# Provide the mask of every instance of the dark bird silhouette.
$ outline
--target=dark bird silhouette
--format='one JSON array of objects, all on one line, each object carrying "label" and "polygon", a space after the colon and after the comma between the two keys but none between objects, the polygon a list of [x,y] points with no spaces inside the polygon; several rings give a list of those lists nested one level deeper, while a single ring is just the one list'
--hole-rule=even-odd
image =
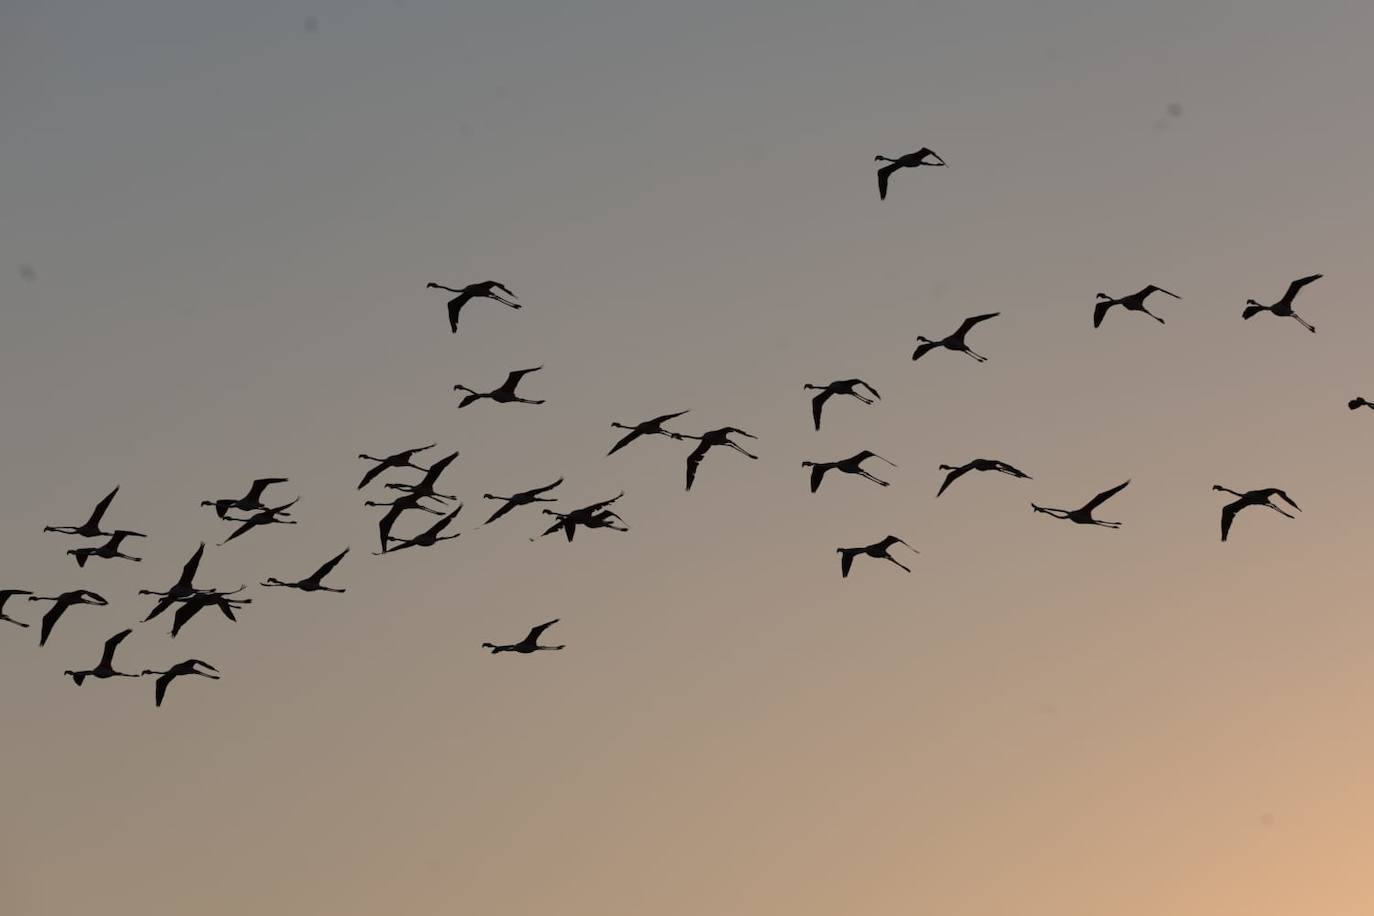
[{"label": "dark bird silhouette", "polygon": [[323,585],[322,580],[333,570],[350,550],[345,549],[318,569],[308,577],[294,582],[287,582],[271,577],[262,582],[262,586],[286,587],[308,592],[321,591],[343,593],[347,589],[337,588],[330,588]]},{"label": "dark bird silhouette", "polygon": [[489,524],[516,508],[537,502],[557,502],[555,498],[544,497],[543,494],[561,485],[564,479],[561,477],[551,484],[520,492],[508,497],[497,496],[490,494],[483,494],[483,499],[501,500],[503,503],[483,525]]},{"label": "dark bird silhouette", "polygon": [[146,537],[140,533],[121,529],[111,533],[108,541],[99,547],[86,547],[70,549],[67,553],[73,556],[80,567],[84,567],[88,559],[95,557],[105,559],[119,558],[141,563],[142,558],[136,557],[122,553],[119,549],[121,543],[128,537]]},{"label": "dark bird silhouette", "polygon": [[396,522],[404,512],[411,510],[417,510],[436,515],[444,515],[442,511],[426,506],[421,502],[422,496],[412,494],[408,494],[390,502],[366,501],[365,506],[389,506],[388,512],[379,521],[379,534],[382,552],[386,551],[387,546],[392,539],[391,532]]},{"label": "dark bird silhouette", "polygon": [[411,468],[422,471],[428,471],[426,467],[413,463],[414,456],[421,452],[434,447],[438,443],[431,443],[430,445],[404,450],[383,458],[378,458],[365,454],[359,454],[359,459],[374,462],[374,466],[367,471],[358,486],[360,490],[381,474],[390,469],[401,468]]},{"label": "dark bird silhouette", "polygon": [[11,617],[4,613],[4,607],[10,598],[21,595],[32,595],[30,591],[18,589],[6,589],[0,591],[0,621],[6,621],[22,628],[29,628],[29,624]]},{"label": "dark bird silhouette", "polygon": [[1213,486],[1213,490],[1228,493],[1239,498],[1223,507],[1221,518],[1221,541],[1226,542],[1235,517],[1241,510],[1249,506],[1265,506],[1289,518],[1295,518],[1271,501],[1275,495],[1296,510],[1301,511],[1300,507],[1281,489],[1273,487],[1243,492],[1233,490],[1218,484]]},{"label": "dark bird silhouette", "polygon": [[954,481],[970,471],[994,471],[1022,479],[1031,479],[1029,475],[1006,463],[995,459],[975,459],[961,466],[939,465],[939,469],[949,472],[937,493],[938,498]]},{"label": "dark bird silhouette", "polygon": [[1355,397],[1347,403],[1350,410],[1355,410],[1361,407],[1367,407],[1374,408],[1374,403],[1362,397]]},{"label": "dark bird silhouette", "polygon": [[875,161],[890,163],[877,170],[878,185],[880,200],[885,200],[890,176],[899,169],[924,165],[934,167],[947,166],[946,162],[931,149],[924,147],[916,151],[894,159],[882,156],[875,156]]},{"label": "dark bird silhouette", "polygon": [[[543,513],[554,517],[558,520],[540,535],[542,537],[562,530],[569,542],[573,541],[577,526],[589,528],[608,528],[619,531],[629,531],[623,519],[607,508],[625,495],[623,491],[616,496],[566,513],[544,508]],[[615,525],[617,521],[622,525]]]},{"label": "dark bird silhouette", "polygon": [[615,422],[611,424],[612,428],[630,430],[627,434],[614,444],[607,455],[613,454],[642,436],[653,435],[662,435],[681,441],[685,436],[662,428],[662,424],[690,412],[686,410],[659,416],[632,426]]},{"label": "dark bird silhouette", "polygon": [[1246,307],[1242,313],[1243,319],[1248,319],[1263,311],[1269,311],[1279,317],[1292,317],[1311,332],[1315,332],[1316,328],[1305,321],[1293,311],[1292,304],[1299,291],[1306,285],[1322,277],[1322,274],[1316,274],[1293,281],[1289,286],[1283,297],[1277,302],[1268,306],[1263,305],[1252,299],[1247,300]]},{"label": "dark bird silhouette", "polygon": [[753,439],[758,439],[754,435],[734,427],[726,427],[707,431],[698,436],[679,433],[680,438],[698,440],[698,444],[688,456],[686,463],[686,490],[690,491],[699,467],[708,451],[714,447],[727,446],[750,458],[755,460],[759,457],[749,452],[729,438],[732,434],[744,436]]},{"label": "dark bird silhouette", "polygon": [[[803,384],[804,390],[817,390],[821,392],[812,398],[812,414],[815,428],[818,432],[821,427],[822,410],[829,398],[835,395],[844,395],[852,397],[869,406],[881,398],[878,392],[870,385],[860,379],[854,378],[833,381],[826,385]],[[867,390],[868,395],[861,393],[860,387]]]},{"label": "dark bird silhouette", "polygon": [[47,532],[67,534],[90,538],[109,536],[111,532],[103,531],[100,526],[102,519],[119,490],[118,486],[99,502],[86,522],[78,526],[45,526],[44,531]]},{"label": "dark bird silhouette", "polygon": [[1032,503],[1033,512],[1048,514],[1053,518],[1071,521],[1078,524],[1094,525],[1112,528],[1119,528],[1122,523],[1102,521],[1093,518],[1092,513],[1095,509],[1114,495],[1127,487],[1131,481],[1127,480],[1121,484],[1099,494],[1079,509],[1070,510],[1042,507]]},{"label": "dark bird silhouette", "polygon": [[[160,675],[155,682],[155,705],[161,707],[168,685],[177,677],[194,675],[214,679],[220,679],[218,669],[206,662],[195,659],[190,659],[173,666],[165,671],[146,669],[142,672],[142,676],[155,675]],[[207,669],[206,671],[198,670],[201,668]]]},{"label": "dark bird silhouette", "polygon": [[100,606],[107,606],[108,602],[104,597],[90,590],[79,589],[51,597],[29,595],[27,601],[52,601],[53,605],[44,615],[41,621],[39,646],[45,645],[54,627],[70,607],[82,604]]},{"label": "dark bird silhouette", "polygon": [[219,545],[222,546],[246,533],[254,528],[274,524],[298,524],[289,518],[290,514],[288,510],[299,501],[299,497],[291,502],[275,507],[267,507],[246,518],[230,518],[226,516],[226,520],[241,524],[233,533]]},{"label": "dark bird silhouette", "polygon": [[1097,293],[1097,301],[1094,312],[1093,323],[1095,328],[1100,326],[1106,314],[1113,306],[1120,305],[1130,311],[1142,312],[1160,323],[1165,324],[1164,319],[1149,311],[1143,303],[1152,293],[1159,292],[1177,299],[1182,299],[1178,295],[1157,286],[1149,285],[1135,293],[1119,298],[1113,298],[1104,293]]},{"label": "dark bird silhouette", "polygon": [[861,464],[869,458],[878,458],[893,467],[898,467],[894,463],[871,451],[865,450],[845,459],[829,462],[802,461],[802,467],[811,467],[810,478],[810,492],[817,492],[826,473],[833,469],[849,474],[856,474],[882,486],[888,486],[889,482],[885,481],[862,469]]},{"label": "dark bird silhouette", "polygon": [[456,499],[454,495],[438,493],[434,488],[442,475],[460,453],[456,451],[433,463],[427,470],[423,478],[415,484],[401,483],[386,483],[386,488],[410,494],[418,498],[426,498],[441,501],[452,501]]},{"label": "dark bird silhouette", "polygon": [[234,510],[249,512],[257,510],[264,510],[268,508],[261,502],[261,497],[266,489],[273,484],[289,482],[287,478],[265,478],[255,480],[245,496],[238,498],[226,498],[202,501],[201,506],[213,506],[217,515],[222,519],[228,520],[228,513]]},{"label": "dark bird silhouette", "polygon": [[511,371],[501,386],[489,392],[480,392],[462,385],[454,385],[454,390],[464,391],[468,393],[457,406],[461,409],[483,398],[490,399],[498,403],[509,403],[542,404],[546,401],[518,397],[515,393],[516,389],[522,378],[526,375],[542,369],[541,367]]},{"label": "dark bird silhouette", "polygon": [[881,541],[870,545],[859,547],[845,547],[837,548],[837,552],[841,555],[842,577],[848,577],[854,559],[860,555],[864,555],[875,558],[888,560],[909,573],[912,570],[892,557],[889,551],[894,544],[901,544],[909,549],[914,553],[920,553],[915,548],[911,548],[906,542],[894,535],[889,535]]},{"label": "dark bird silhouette", "polygon": [[87,677],[106,679],[114,677],[127,677],[136,678],[142,675],[120,672],[113,668],[113,657],[117,648],[124,639],[132,633],[132,629],[126,629],[111,637],[105,642],[102,656],[97,666],[91,669],[83,671],[65,670],[64,674],[71,677],[77,686],[81,686]]},{"label": "dark bird silhouette", "polygon": [[184,626],[202,610],[212,607],[218,608],[225,617],[232,622],[237,622],[234,610],[253,602],[251,598],[231,599],[227,593],[205,592],[196,594],[184,600],[174,616],[170,637],[175,638]]},{"label": "dark bird silhouette", "polygon": [[526,636],[518,643],[503,645],[498,645],[487,642],[482,643],[482,647],[490,650],[493,655],[503,652],[514,652],[525,654],[546,650],[553,651],[565,649],[565,645],[539,645],[538,640],[542,633],[549,627],[558,622],[558,618],[532,628]]},{"label": "dark bird silhouette", "polygon": [[495,281],[484,281],[466,286],[461,289],[454,289],[434,283],[428,283],[426,288],[438,289],[454,293],[457,295],[447,303],[447,311],[452,333],[457,333],[460,313],[464,305],[474,298],[489,298],[506,305],[513,309],[521,309],[522,305],[510,300],[495,292],[498,288],[508,296],[515,297],[514,293],[502,284]]},{"label": "dark bird silhouette", "polygon": [[456,534],[440,536],[443,531],[451,524],[462,508],[461,502],[454,510],[420,534],[408,539],[392,539],[398,542],[396,546],[384,547],[382,551],[374,552],[374,556],[386,553],[393,553],[410,547],[434,547],[438,542],[458,538],[461,534]]},{"label": "dark bird silhouette", "polygon": [[199,589],[194,586],[193,582],[205,550],[205,545],[203,541],[184,566],[179,578],[166,592],[146,589],[139,590],[138,595],[158,596],[162,599],[143,620],[147,622],[159,616],[173,605],[199,594],[235,595],[244,590],[245,585],[228,592],[211,589]]},{"label": "dark bird silhouette", "polygon": [[971,317],[965,320],[954,333],[940,340],[932,340],[922,336],[916,337],[920,344],[912,354],[912,361],[916,360],[931,350],[943,347],[950,350],[964,353],[980,362],[986,361],[987,358],[971,350],[965,342],[965,336],[976,325],[991,318],[998,317],[1001,313],[989,313]]}]

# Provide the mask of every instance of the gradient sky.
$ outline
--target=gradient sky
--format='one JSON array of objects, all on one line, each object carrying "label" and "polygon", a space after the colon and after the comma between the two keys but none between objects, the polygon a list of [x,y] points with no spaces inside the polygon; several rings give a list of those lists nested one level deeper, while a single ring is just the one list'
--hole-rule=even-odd
[{"label": "gradient sky", "polygon": [[[72,610],[41,651],[34,631],[0,626],[0,911],[17,916],[363,914],[1135,916],[1368,916],[1374,818],[1374,623],[1367,602],[1374,418],[1343,404],[1373,390],[1370,242],[1374,7],[1366,3],[1052,0],[1025,2],[245,2],[6,0],[0,7],[0,587],[100,590],[112,606]],[[151,607],[135,590],[169,585],[196,544],[227,533],[199,500],[237,494],[256,476],[290,476],[301,522],[208,550],[200,585],[302,577],[345,545],[341,596],[257,590],[237,625],[205,614],[172,643],[160,622],[139,627],[119,652],[125,669],[205,657],[225,679],[179,681],[156,710],[150,681],[69,682],[60,671],[95,663],[103,640]],[[380,559],[355,455],[435,442],[463,453],[447,478],[466,502],[458,541]],[[483,530],[484,492],[509,493],[560,477],[572,505],[615,494],[633,531],[528,542],[542,518],[527,509]],[[733,424],[758,434],[759,461],[713,452],[689,495],[682,490],[684,444],[650,439],[607,459],[612,423],[690,408],[682,430]],[[77,524],[118,483],[110,524],[148,531],[140,562],[75,566],[43,524]],[[1285,488],[1305,510],[1295,521],[1247,512],[1222,546],[1214,485]],[[867,447],[897,461],[888,490],[840,477],[811,496],[800,460],[838,458]],[[428,280],[454,286],[494,277],[528,306],[471,305],[454,337]],[[509,369],[543,364],[525,392],[549,404],[455,408],[454,382],[494,387]],[[918,547],[914,574],[864,560],[842,581],[834,550],[891,533]],[[1153,283],[1184,296],[1158,303],[1167,326],[1119,310],[1093,330],[1092,297]],[[802,384],[855,375],[884,393],[878,406],[836,401],[816,434]],[[970,313],[1002,311],[972,338],[986,365],[943,351],[911,364],[915,335],[944,336]],[[1071,506],[1128,477],[1134,482],[1102,512],[1120,531],[1049,522],[1027,503]],[[1318,334],[1268,316],[1241,322],[1244,300],[1274,301],[1294,277],[1321,272],[1299,301]],[[479,649],[555,616],[564,653],[490,657]],[[900,173],[880,205],[871,160],[929,145],[952,167]],[[942,463],[1005,458],[1035,477],[971,476],[934,501]]]}]

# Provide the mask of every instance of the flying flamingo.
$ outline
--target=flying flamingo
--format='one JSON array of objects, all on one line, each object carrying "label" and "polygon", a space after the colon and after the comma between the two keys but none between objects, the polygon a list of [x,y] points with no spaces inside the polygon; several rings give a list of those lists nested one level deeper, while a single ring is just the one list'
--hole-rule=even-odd
[{"label": "flying flamingo", "polygon": [[686,490],[690,491],[700,464],[709,450],[714,447],[727,446],[753,460],[759,457],[749,452],[729,438],[733,433],[753,439],[758,439],[754,435],[734,427],[726,427],[707,431],[699,436],[680,434],[682,438],[697,439],[699,443],[689,455],[686,464]]},{"label": "flying flamingo", "polygon": [[103,517],[119,490],[118,486],[99,502],[86,522],[78,526],[45,526],[44,532],[60,533],[90,538],[109,536],[110,532],[103,531],[100,526]]},{"label": "flying flamingo", "polygon": [[949,472],[936,495],[940,496],[954,481],[970,471],[977,471],[981,472],[994,471],[1022,479],[1031,479],[1029,475],[1006,463],[995,459],[975,459],[961,466],[939,465],[939,469]]},{"label": "flying flamingo", "polygon": [[87,677],[106,679],[114,677],[129,677],[136,678],[142,675],[119,672],[113,668],[113,657],[116,649],[123,640],[134,631],[130,628],[117,633],[105,642],[102,657],[96,667],[85,671],[65,671],[64,674],[71,677],[77,686],[81,686]]},{"label": "flying flamingo", "polygon": [[328,561],[309,576],[301,580],[290,582],[283,581],[271,576],[263,582],[263,586],[285,587],[307,592],[322,591],[342,593],[347,589],[326,587],[322,583],[323,579],[333,570],[350,550],[346,549]]},{"label": "flying flamingo", "polygon": [[935,167],[947,166],[946,162],[931,149],[924,147],[916,151],[894,159],[882,156],[875,156],[875,161],[890,163],[878,169],[877,174],[880,200],[885,200],[890,176],[899,169],[924,165]]},{"label": "flying flamingo", "polygon": [[879,542],[861,547],[845,547],[837,548],[837,552],[841,555],[842,577],[848,577],[853,561],[857,556],[864,555],[874,558],[887,560],[898,566],[909,573],[911,569],[893,558],[888,550],[895,544],[901,544],[909,549],[914,553],[920,553],[915,548],[911,548],[906,542],[894,535],[890,535]]},{"label": "flying flamingo", "polygon": [[1239,492],[1218,484],[1213,486],[1213,490],[1228,493],[1239,498],[1223,507],[1221,519],[1221,540],[1225,543],[1236,515],[1243,509],[1250,506],[1265,506],[1288,518],[1295,518],[1271,501],[1275,495],[1296,510],[1301,511],[1300,507],[1281,489],[1273,487],[1243,492]]},{"label": "flying flamingo", "polygon": [[1078,524],[1094,525],[1111,528],[1119,528],[1122,523],[1101,521],[1092,517],[1093,510],[1117,493],[1124,489],[1131,482],[1127,481],[1099,494],[1079,509],[1070,510],[1042,507],[1032,503],[1033,512],[1048,514],[1053,518],[1071,521]]},{"label": "flying flamingo", "polygon": [[[155,705],[161,707],[168,685],[177,677],[194,675],[214,679],[220,679],[218,669],[206,662],[195,659],[190,659],[179,663],[164,671],[146,670],[142,672],[142,676],[155,675],[160,675],[155,682]],[[208,669],[208,671],[198,670],[201,668]]]},{"label": "flying flamingo", "polygon": [[954,333],[942,339],[936,340],[929,339],[923,336],[918,336],[917,340],[920,344],[913,353],[911,360],[915,361],[933,349],[944,348],[957,352],[962,352],[979,362],[987,361],[987,358],[971,350],[965,342],[965,337],[968,332],[979,323],[999,316],[1001,313],[989,313],[971,317],[965,320]]},{"label": "flying flamingo", "polygon": [[483,494],[483,498],[502,501],[503,503],[483,525],[489,524],[516,508],[537,502],[556,502],[556,498],[544,497],[543,494],[557,487],[563,483],[563,478],[561,477],[551,484],[520,492],[508,497],[497,496],[490,494]]},{"label": "flying flamingo", "polygon": [[[835,395],[843,395],[852,397],[867,405],[871,405],[877,400],[881,399],[879,393],[872,386],[860,379],[854,378],[833,381],[826,385],[803,384],[804,390],[817,390],[821,393],[812,398],[812,413],[815,429],[820,430],[823,407],[829,398]],[[867,391],[867,396],[859,390],[861,387]]]},{"label": "flying flamingo", "polygon": [[532,628],[526,636],[518,643],[503,645],[498,645],[487,642],[482,643],[482,647],[490,650],[492,654],[498,654],[502,652],[514,652],[524,654],[528,654],[538,651],[555,651],[564,649],[565,645],[542,645],[538,644],[539,637],[547,628],[558,622],[558,618]]},{"label": "flying flamingo", "polygon": [[498,281],[485,281],[467,285],[461,289],[454,289],[434,283],[427,283],[426,288],[443,290],[457,294],[455,298],[448,301],[447,306],[448,316],[452,332],[457,333],[460,311],[466,303],[475,298],[489,298],[506,305],[513,309],[521,309],[523,305],[507,299],[494,291],[499,289],[509,296],[514,297],[514,293]]},{"label": "flying flamingo", "polygon": [[684,437],[680,434],[671,432],[662,428],[662,424],[685,414],[690,411],[686,410],[659,416],[631,426],[615,422],[611,424],[612,428],[630,431],[616,442],[607,454],[608,456],[623,448],[642,436],[653,435],[661,435],[680,440]]},{"label": "flying flamingo", "polygon": [[459,384],[453,386],[454,390],[464,391],[468,393],[457,406],[461,409],[481,399],[490,399],[498,403],[505,403],[544,404],[544,400],[537,400],[518,397],[515,393],[516,389],[522,378],[526,375],[541,370],[541,366],[532,368],[511,371],[501,386],[489,392],[480,392]]},{"label": "flying flamingo", "polygon": [[1134,293],[1120,298],[1113,298],[1104,293],[1097,293],[1098,302],[1095,307],[1093,322],[1095,328],[1100,326],[1107,312],[1114,306],[1119,305],[1123,306],[1126,310],[1142,312],[1160,323],[1165,324],[1164,319],[1152,313],[1145,307],[1144,302],[1152,293],[1159,292],[1177,299],[1182,299],[1178,295],[1158,286],[1150,285]]},{"label": "flying flamingo", "polygon": [[877,458],[896,468],[896,464],[871,451],[865,450],[845,459],[829,462],[802,461],[802,467],[811,467],[810,478],[810,492],[817,492],[826,473],[833,469],[850,474],[855,474],[886,487],[889,483],[862,469],[861,464],[869,458]]},{"label": "flying flamingo", "polygon": [[1322,277],[1322,274],[1315,274],[1293,281],[1287,289],[1283,297],[1277,302],[1271,305],[1265,306],[1252,299],[1247,300],[1247,306],[1242,313],[1243,319],[1248,319],[1261,312],[1268,311],[1279,317],[1292,317],[1311,332],[1315,332],[1315,327],[1307,323],[1293,311],[1292,304],[1299,291],[1306,285]]},{"label": "flying flamingo", "polygon": [[422,471],[428,471],[425,467],[414,463],[413,459],[418,453],[433,448],[438,443],[432,443],[425,446],[404,450],[383,458],[378,458],[365,454],[359,454],[359,459],[374,462],[374,466],[367,471],[358,486],[360,490],[382,473],[390,469],[407,467]]}]

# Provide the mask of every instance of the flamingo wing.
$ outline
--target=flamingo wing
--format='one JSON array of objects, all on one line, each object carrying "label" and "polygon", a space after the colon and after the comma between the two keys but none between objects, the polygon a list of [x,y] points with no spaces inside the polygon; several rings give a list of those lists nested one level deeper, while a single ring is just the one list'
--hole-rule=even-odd
[{"label": "flamingo wing", "polygon": [[1089,513],[1129,485],[1130,479],[1121,484],[1097,495],[1082,508]]},{"label": "flamingo wing", "polygon": [[132,633],[132,628],[128,628],[114,635],[105,642],[102,656],[100,664],[101,668],[113,666],[113,657],[116,649],[124,639]]},{"label": "flamingo wing", "polygon": [[937,498],[956,480],[971,469],[971,465],[964,465],[948,472],[946,478],[937,492]]}]

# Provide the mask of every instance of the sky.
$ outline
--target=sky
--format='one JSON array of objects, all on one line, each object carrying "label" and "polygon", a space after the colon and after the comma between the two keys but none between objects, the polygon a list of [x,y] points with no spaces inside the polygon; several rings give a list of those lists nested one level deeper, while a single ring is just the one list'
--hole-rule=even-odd
[{"label": "sky", "polygon": [[[111,605],[71,610],[42,649],[34,629],[0,626],[0,910],[16,916],[451,913],[1049,916],[1366,916],[1374,826],[1374,626],[1366,598],[1373,417],[1344,403],[1373,391],[1369,290],[1374,6],[1352,2],[1045,0],[1027,2],[268,2],[3,0],[0,20],[0,588],[98,590]],[[431,443],[460,454],[444,481],[463,501],[456,541],[382,557],[358,457]],[[507,494],[561,477],[563,507],[615,496],[630,530],[534,540],[547,518],[525,508],[486,528],[487,493]],[[167,587],[200,541],[210,542],[197,585],[250,588],[237,624],[205,613],[172,641],[137,589]],[[755,434],[758,461],[716,450],[684,492],[685,443],[650,438],[607,458],[622,424],[681,409],[685,433],[731,424]],[[299,521],[214,547],[230,530],[199,501],[238,495],[260,476],[286,477]],[[108,523],[149,533],[131,546],[142,561],[75,564],[44,525],[77,524],[118,484]],[[61,671],[93,665],[107,636],[130,625],[116,661],[134,672],[201,657],[224,679],[180,679],[155,709],[151,679],[71,682]],[[1220,544],[1216,485],[1284,488],[1304,510],[1292,521],[1251,509]],[[839,459],[866,448],[893,460],[888,488],[838,476],[811,495],[801,461]],[[525,309],[474,302],[451,335],[433,282],[453,287],[493,278],[515,289]],[[537,366],[521,393],[548,403],[456,407],[454,384],[494,388],[509,370]],[[835,551],[890,534],[912,543],[912,574],[863,557],[843,580]],[[882,392],[875,406],[836,398],[815,432],[805,384],[855,376]],[[1116,309],[1094,330],[1093,300],[1152,283],[1182,296],[1151,303],[1167,324]],[[1132,484],[1100,511],[1118,531],[1050,521],[1029,504],[1071,507],[1128,478]],[[988,363],[941,351],[911,362],[916,336],[943,337],[969,315],[995,312],[969,339]],[[1315,272],[1298,309],[1319,331],[1240,310]],[[900,171],[880,203],[872,160],[928,145],[951,167]],[[561,652],[492,656],[481,650],[553,617]],[[263,589],[262,578],[298,579],[347,546],[330,595]],[[944,465],[978,457],[1006,459],[1034,479],[971,473],[935,500]],[[35,624],[46,606],[17,602],[6,610]]]}]

